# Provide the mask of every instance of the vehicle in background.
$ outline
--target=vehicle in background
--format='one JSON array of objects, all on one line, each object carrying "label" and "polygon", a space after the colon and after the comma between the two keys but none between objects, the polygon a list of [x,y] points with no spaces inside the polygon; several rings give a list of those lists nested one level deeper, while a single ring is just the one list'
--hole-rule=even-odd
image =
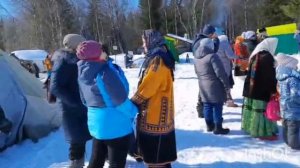
[{"label": "vehicle in background", "polygon": [[44,50],[19,50],[15,51],[12,51],[10,55],[17,59],[23,67],[33,74],[38,78],[39,78],[39,73],[41,72],[45,72],[46,70],[43,63],[45,59],[48,54],[49,53]]}]

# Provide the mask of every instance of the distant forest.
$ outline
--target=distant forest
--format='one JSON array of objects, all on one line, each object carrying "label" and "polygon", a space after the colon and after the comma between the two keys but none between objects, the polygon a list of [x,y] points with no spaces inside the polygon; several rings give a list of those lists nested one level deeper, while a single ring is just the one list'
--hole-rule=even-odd
[{"label": "distant forest", "polygon": [[118,46],[119,52],[136,51],[141,45],[141,36],[142,30],[151,28],[158,29],[164,33],[170,33],[182,36],[186,36],[192,40],[205,24],[211,24],[217,27],[221,27],[231,39],[245,31],[270,26],[295,22],[299,24],[300,18],[300,0],[139,0],[139,4],[137,8],[132,7],[130,0],[11,0],[17,7],[19,13],[12,15],[0,4],[0,10],[4,10],[8,14],[0,19],[0,48],[6,51],[10,51],[22,49],[43,49],[49,52],[53,51],[61,46],[64,35],[70,33],[76,33],[81,34],[87,38],[107,43],[111,46],[115,45]]}]

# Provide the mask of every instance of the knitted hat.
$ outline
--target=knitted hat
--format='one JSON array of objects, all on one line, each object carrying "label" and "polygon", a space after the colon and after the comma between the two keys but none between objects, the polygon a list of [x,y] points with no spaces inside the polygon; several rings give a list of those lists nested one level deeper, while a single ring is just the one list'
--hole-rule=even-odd
[{"label": "knitted hat", "polygon": [[204,26],[203,31],[202,33],[207,36],[211,34],[215,33],[216,30],[212,25],[208,24]]},{"label": "knitted hat", "polygon": [[282,53],[279,53],[275,58],[279,67],[280,65],[288,67],[295,69],[297,69],[298,60],[297,59],[292,57],[293,56],[288,56]]},{"label": "knitted hat", "polygon": [[77,57],[82,60],[97,61],[101,60],[100,57],[102,53],[102,48],[101,44],[95,41],[91,40],[87,41],[85,41],[79,44],[77,48]]},{"label": "knitted hat", "polygon": [[70,49],[75,50],[80,43],[86,40],[85,39],[85,38],[80,35],[76,34],[68,34],[64,37],[63,42],[64,47]]}]

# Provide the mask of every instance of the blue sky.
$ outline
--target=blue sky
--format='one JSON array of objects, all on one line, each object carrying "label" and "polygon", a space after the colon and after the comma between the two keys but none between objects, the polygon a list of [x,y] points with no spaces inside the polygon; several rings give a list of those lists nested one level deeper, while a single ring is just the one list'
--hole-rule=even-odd
[{"label": "blue sky", "polygon": [[[0,8],[0,17],[1,17],[5,16],[4,17],[12,15],[13,17],[15,13],[14,9],[15,10],[14,6],[16,5],[12,2],[10,1],[12,0],[1,0],[0,5],[4,7],[9,13],[9,14],[4,10]],[[138,6],[138,0],[128,0],[128,1],[131,7],[132,6],[133,8],[137,8]]]},{"label": "blue sky", "polygon": [[[2,7],[0,9],[0,17],[1,17],[5,16],[3,17],[10,16],[16,16],[13,14],[17,13],[15,12],[14,3],[9,0],[1,0],[0,4]],[[4,8],[6,9],[3,9]]]},{"label": "blue sky", "polygon": [[129,2],[129,4],[130,2],[132,6],[136,8],[138,7],[138,0],[128,0]]}]

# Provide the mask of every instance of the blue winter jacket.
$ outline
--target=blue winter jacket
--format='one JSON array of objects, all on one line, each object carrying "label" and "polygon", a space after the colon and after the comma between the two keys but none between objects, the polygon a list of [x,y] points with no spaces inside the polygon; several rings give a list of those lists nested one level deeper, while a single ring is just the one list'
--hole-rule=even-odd
[{"label": "blue winter jacket", "polygon": [[96,62],[84,61],[82,60],[78,62],[79,83],[83,101],[88,108],[88,127],[91,135],[97,139],[113,139],[121,137],[129,134],[133,132],[132,125],[133,120],[136,115],[138,110],[134,104],[128,99],[128,95],[129,91],[128,83],[122,71],[118,66],[114,65],[110,62]]},{"label": "blue winter jacket", "polygon": [[288,67],[283,66],[279,66],[276,70],[276,77],[279,82],[280,90],[280,102],[281,114],[284,119],[295,120],[300,120],[300,73]]}]

